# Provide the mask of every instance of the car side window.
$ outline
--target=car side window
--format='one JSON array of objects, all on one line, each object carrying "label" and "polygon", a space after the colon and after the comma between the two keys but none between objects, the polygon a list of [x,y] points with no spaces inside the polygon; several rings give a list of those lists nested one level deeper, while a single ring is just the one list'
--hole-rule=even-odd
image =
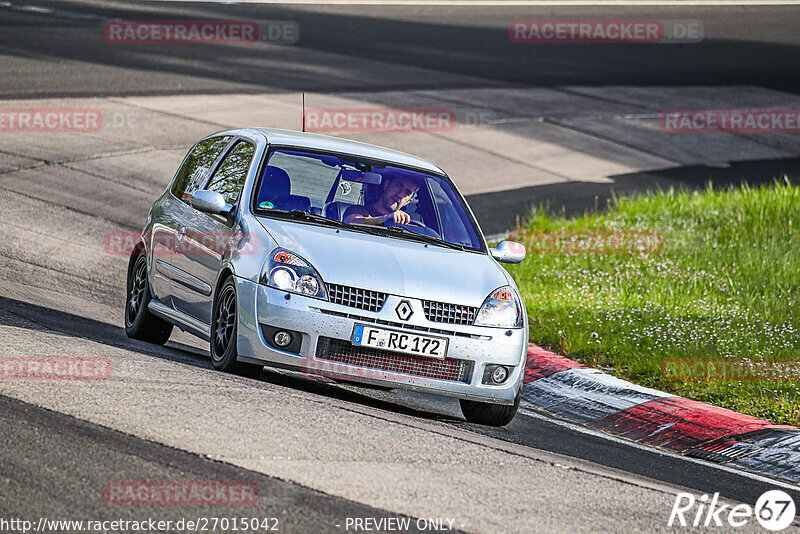
[{"label": "car side window", "polygon": [[255,146],[247,141],[239,141],[231,150],[222,162],[206,188],[207,190],[219,192],[224,197],[226,202],[230,204],[235,204],[238,200],[241,191],[244,185],[255,151]]},{"label": "car side window", "polygon": [[206,180],[216,159],[231,140],[231,136],[209,138],[197,144],[188,155],[176,176],[171,189],[173,195],[187,203],[190,201],[193,192],[202,187]]},{"label": "car side window", "polygon": [[449,242],[469,245],[471,242],[467,229],[459,214],[459,210],[454,206],[452,201],[438,181],[434,180],[430,180],[431,191],[442,223],[442,237]]}]

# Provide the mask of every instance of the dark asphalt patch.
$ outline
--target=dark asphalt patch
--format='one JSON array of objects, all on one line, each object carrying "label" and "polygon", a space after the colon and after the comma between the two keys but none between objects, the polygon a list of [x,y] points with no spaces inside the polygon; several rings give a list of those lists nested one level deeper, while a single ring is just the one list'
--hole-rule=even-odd
[{"label": "dark asphalt patch", "polygon": [[[160,444],[144,440],[0,395],[0,478],[3,482],[3,497],[0,501],[0,517],[25,519],[37,523],[42,516],[52,520],[141,520],[150,518],[176,522],[181,519],[195,520],[199,518],[277,518],[277,532],[289,533],[328,532],[345,532],[347,518],[369,518],[377,522],[391,518],[408,520],[409,528],[401,532],[418,532],[416,520],[306,488],[302,486],[201,457]],[[104,490],[110,482],[204,482],[211,481],[240,484],[259,488],[255,504],[227,505],[175,505],[153,504],[125,505],[109,504],[104,497]]]}]

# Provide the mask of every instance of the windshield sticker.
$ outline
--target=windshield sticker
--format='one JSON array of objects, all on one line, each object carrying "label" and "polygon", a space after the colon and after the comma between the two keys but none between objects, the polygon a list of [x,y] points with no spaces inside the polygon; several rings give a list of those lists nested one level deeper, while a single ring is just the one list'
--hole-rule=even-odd
[{"label": "windshield sticker", "polygon": [[274,208],[274,204],[273,203],[268,201],[264,201],[264,202],[259,203],[258,207],[261,208]]},{"label": "windshield sticker", "polygon": [[345,196],[349,195],[352,190],[352,187],[349,182],[345,181],[340,182],[340,186],[342,190],[342,195]]}]

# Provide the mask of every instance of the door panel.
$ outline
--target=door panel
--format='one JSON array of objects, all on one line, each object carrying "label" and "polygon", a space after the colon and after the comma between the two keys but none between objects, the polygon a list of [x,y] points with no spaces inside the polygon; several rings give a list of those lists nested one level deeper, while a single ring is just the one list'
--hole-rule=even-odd
[{"label": "door panel", "polygon": [[173,277],[176,272],[173,262],[175,249],[178,245],[178,230],[185,225],[185,219],[190,208],[188,204],[192,192],[203,185],[213,170],[217,161],[232,140],[233,136],[220,136],[201,141],[190,150],[175,177],[169,193],[163,197],[153,215],[153,238],[152,242],[153,262],[151,269],[151,279],[155,297],[163,304],[173,307]]},{"label": "door panel", "polygon": [[[225,221],[224,217],[206,214],[187,205],[182,223],[178,230],[173,257],[172,291],[174,308],[208,324],[211,324],[212,300],[212,290],[223,263],[239,240],[238,223]],[[255,146],[244,140],[237,142],[226,155],[204,189],[220,192],[228,203],[234,205],[238,203],[240,194],[252,162]]]},{"label": "door panel", "polygon": [[225,223],[189,207],[184,223],[179,229],[176,240],[176,247],[173,252],[172,295],[175,308],[207,324],[211,323],[211,309],[212,289],[223,260],[229,249],[228,241],[233,233],[232,228]]}]

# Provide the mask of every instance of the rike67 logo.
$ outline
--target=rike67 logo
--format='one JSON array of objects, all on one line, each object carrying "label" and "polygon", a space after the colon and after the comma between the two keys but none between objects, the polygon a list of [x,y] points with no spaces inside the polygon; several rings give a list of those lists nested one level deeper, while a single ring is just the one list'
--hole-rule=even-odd
[{"label": "rike67 logo", "polygon": [[723,531],[730,527],[736,528],[744,526],[750,523],[754,517],[763,528],[775,532],[785,530],[795,518],[796,508],[794,501],[791,496],[780,490],[770,490],[761,495],[753,508],[747,504],[739,504],[734,506],[719,503],[719,493],[715,493],[710,497],[706,493],[698,498],[688,493],[678,493],[667,524],[670,527],[723,527]]}]

